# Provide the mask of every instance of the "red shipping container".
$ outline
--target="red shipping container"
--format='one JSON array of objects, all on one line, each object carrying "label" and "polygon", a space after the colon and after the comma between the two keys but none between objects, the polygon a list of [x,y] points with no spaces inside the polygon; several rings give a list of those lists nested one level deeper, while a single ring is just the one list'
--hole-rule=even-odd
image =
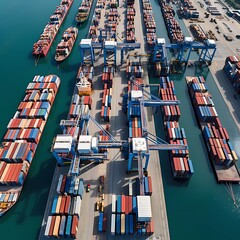
[{"label": "red shipping container", "polygon": [[8,164],[9,168],[8,166],[7,172],[4,177],[3,182],[7,184],[9,177],[10,174],[12,174],[14,166],[12,164]]},{"label": "red shipping container", "polygon": [[78,227],[78,219],[76,215],[74,215],[72,220],[71,235],[74,239],[75,238],[77,237]]},{"label": "red shipping container", "polygon": [[184,165],[186,173],[187,172],[189,172],[189,168],[187,160],[187,158],[183,158]]},{"label": "red shipping container", "polygon": [[125,196],[125,214],[129,214],[129,197],[127,196]]},{"label": "red shipping container", "polygon": [[55,223],[56,217],[57,216],[52,216],[52,218],[49,230],[48,236],[53,236],[53,231]]},{"label": "red shipping container", "polygon": [[126,207],[126,203],[125,200],[126,202],[125,196],[126,195],[121,195],[121,213],[125,213]]},{"label": "red shipping container", "polygon": [[71,198],[72,197],[68,196],[66,197],[66,201],[64,209],[64,214],[69,214],[69,209],[71,202]]},{"label": "red shipping container", "polygon": [[60,215],[63,215],[64,213],[66,201],[66,196],[63,196],[62,198],[60,207],[59,211]]},{"label": "red shipping container", "polygon": [[148,184],[149,190],[149,194],[152,195],[152,181],[151,176],[148,176]]},{"label": "red shipping container", "polygon": [[64,174],[62,181],[60,189],[60,193],[63,194],[64,192],[66,181],[67,176],[65,175]]},{"label": "red shipping container", "polygon": [[227,140],[229,140],[229,136],[227,131],[226,128],[222,128],[224,132],[226,139]]},{"label": "red shipping container", "polygon": [[2,166],[0,169],[0,177],[1,177],[4,171],[7,164],[6,162],[2,161],[0,162]]},{"label": "red shipping container", "polygon": [[7,181],[10,182],[15,182],[16,180],[15,181],[16,176],[19,172],[19,168],[21,171],[22,166],[21,163],[19,167],[19,164],[13,164],[12,168],[12,172],[11,173],[8,177]]}]

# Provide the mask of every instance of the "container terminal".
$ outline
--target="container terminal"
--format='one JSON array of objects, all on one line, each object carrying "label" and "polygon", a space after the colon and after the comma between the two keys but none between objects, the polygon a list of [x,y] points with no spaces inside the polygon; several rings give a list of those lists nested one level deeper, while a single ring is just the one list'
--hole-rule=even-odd
[{"label": "container terminal", "polygon": [[[206,39],[201,43],[195,41],[190,37],[184,37],[180,28],[174,19],[175,11],[165,1],[159,1],[172,44],[166,44],[165,39],[156,38],[156,27],[150,1],[129,1],[120,4],[116,1],[107,2],[98,0],[87,39],[82,39],[79,46],[82,62],[77,75],[77,80],[67,120],[62,120],[60,124],[63,130],[63,134],[58,134],[53,142],[52,151],[57,163],[42,225],[39,240],[51,237],[86,239],[106,239],[113,235],[123,235],[131,240],[133,234],[139,237],[143,235],[151,235],[170,240],[158,152],[158,150],[169,150],[174,179],[189,179],[194,172],[193,165],[189,157],[189,150],[184,129],[180,127],[179,122],[181,106],[172,82],[167,75],[171,69],[166,52],[168,48],[179,53],[177,59],[179,63],[187,64],[192,50],[199,49],[199,62],[211,65],[216,49],[216,42],[211,39]],[[226,129],[220,125],[224,138],[220,138],[220,129],[215,130],[213,138],[219,134],[219,139],[211,140],[216,145],[208,144],[205,131],[208,125],[202,127],[207,146],[214,148],[218,154],[213,165],[216,171],[220,164],[226,166],[221,171],[221,181],[239,182],[239,174],[235,165],[237,157],[228,139]],[[155,134],[152,107],[162,109],[168,143],[159,138]],[[147,71],[149,52],[151,54],[156,76],[161,76],[158,87],[158,96],[151,94]],[[216,115],[212,116],[206,115],[203,120],[216,119]],[[237,170],[233,172],[225,170],[230,166]],[[132,52],[136,48],[138,52]]]}]

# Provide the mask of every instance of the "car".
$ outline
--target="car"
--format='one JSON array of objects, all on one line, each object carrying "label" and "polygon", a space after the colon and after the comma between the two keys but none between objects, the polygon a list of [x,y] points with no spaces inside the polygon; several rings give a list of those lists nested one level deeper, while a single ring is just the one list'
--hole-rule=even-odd
[{"label": "car", "polygon": [[87,184],[86,191],[86,192],[90,192],[90,184]]},{"label": "car", "polygon": [[236,35],[236,38],[239,39],[240,39],[240,35]]}]

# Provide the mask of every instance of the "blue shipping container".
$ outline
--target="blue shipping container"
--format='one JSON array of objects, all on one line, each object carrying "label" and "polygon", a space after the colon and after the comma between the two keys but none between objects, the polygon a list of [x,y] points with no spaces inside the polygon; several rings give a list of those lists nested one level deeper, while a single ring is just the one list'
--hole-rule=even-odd
[{"label": "blue shipping container", "polygon": [[73,216],[69,215],[68,214],[67,221],[65,232],[66,237],[69,237],[67,238],[71,237],[71,231],[72,217]]},{"label": "blue shipping container", "polygon": [[58,197],[59,196],[55,195],[52,206],[51,213],[51,214],[55,214],[56,213],[56,209],[58,198]]},{"label": "blue shipping container", "polygon": [[116,234],[119,235],[120,235],[121,227],[121,214],[117,214],[116,219]]},{"label": "blue shipping container", "polygon": [[121,213],[121,195],[118,195],[117,200],[117,213]]},{"label": "blue shipping container", "polygon": [[99,217],[98,227],[98,231],[101,232],[103,231],[103,212],[100,212]]},{"label": "blue shipping container", "polygon": [[137,199],[135,195],[132,199],[132,201],[133,213],[135,213],[136,215],[137,211]]}]

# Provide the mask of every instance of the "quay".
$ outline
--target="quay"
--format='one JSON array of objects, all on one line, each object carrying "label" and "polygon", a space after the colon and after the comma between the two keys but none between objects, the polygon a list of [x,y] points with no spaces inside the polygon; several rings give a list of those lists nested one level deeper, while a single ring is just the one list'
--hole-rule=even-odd
[{"label": "quay", "polygon": [[[80,178],[84,179],[84,185],[90,184],[91,188],[90,193],[85,193],[81,205],[81,214],[78,227],[77,239],[106,239],[111,239],[111,203],[112,195],[128,194],[128,184],[129,178],[133,178],[137,176],[135,173],[127,174],[127,161],[121,157],[121,152],[117,149],[110,149],[108,152],[108,161],[98,165],[91,163],[80,168]],[[152,215],[152,219],[154,223],[154,237],[169,240],[170,238],[164,193],[159,155],[158,151],[153,151],[151,154],[148,167],[148,172],[153,178],[152,184],[153,192],[151,196]],[[124,55],[125,63],[120,67],[120,55],[117,51],[117,63],[116,70],[113,81],[110,126],[109,131],[117,141],[128,139],[128,121],[127,116],[123,113],[121,104],[122,100],[122,95],[125,91],[128,81],[126,77],[126,68],[129,60],[126,60],[128,53]],[[90,115],[105,128],[106,124],[102,123],[100,114],[101,110],[101,101],[103,89],[101,78],[102,70],[104,66],[103,55],[100,51],[95,51],[94,76],[92,84],[93,90],[91,96],[93,100]],[[104,185],[104,191],[105,197],[104,201],[105,213],[107,217],[107,229],[105,234],[99,234],[97,230],[99,213],[95,211],[96,202],[100,199],[98,190],[99,176],[105,176]],[[56,191],[57,184],[60,174],[66,174],[68,167],[57,167],[56,167],[44,217],[39,237],[39,239],[47,239],[44,235],[48,218]],[[140,43],[141,47],[137,52],[142,55],[147,55],[145,50],[146,44],[143,26],[143,16],[140,1],[135,1],[135,8],[136,12],[135,19],[135,32],[136,42]],[[117,37],[117,42],[124,35],[126,23],[125,24],[126,12],[126,2],[121,2],[118,8],[119,20],[116,33]],[[148,108],[145,113],[148,131],[155,135],[155,125],[152,110]],[[141,62],[144,72],[142,77],[144,84],[149,84],[147,65],[147,60],[145,57]],[[106,21],[105,17],[108,13],[107,6],[109,2],[108,0],[105,6],[101,11],[101,18],[99,23],[99,27],[104,28]],[[91,121],[89,121],[89,135],[93,135],[99,132],[99,128]],[[132,239],[132,236],[125,235],[124,239]],[[144,236],[138,236],[140,239]]]}]

